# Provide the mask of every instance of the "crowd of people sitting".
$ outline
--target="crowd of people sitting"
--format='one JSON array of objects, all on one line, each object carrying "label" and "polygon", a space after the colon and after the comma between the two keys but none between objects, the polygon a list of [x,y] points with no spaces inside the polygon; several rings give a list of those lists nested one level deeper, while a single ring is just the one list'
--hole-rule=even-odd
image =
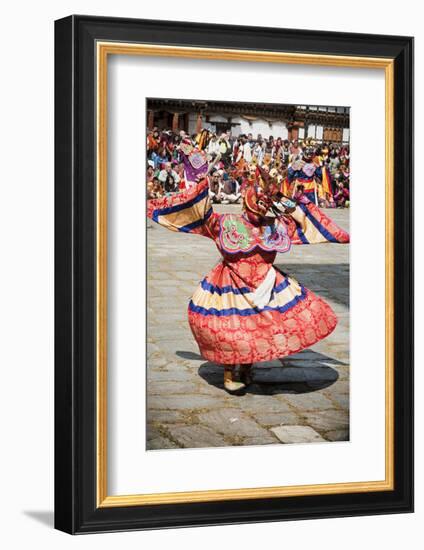
[{"label": "crowd of people sitting", "polygon": [[193,166],[206,158],[210,168],[208,172],[209,180],[209,192],[212,202],[226,204],[239,202],[245,187],[254,171],[261,167],[279,186],[286,196],[298,199],[304,195],[321,207],[348,207],[350,202],[349,181],[349,146],[332,143],[319,143],[310,137],[302,141],[296,139],[291,141],[271,136],[265,139],[262,135],[242,134],[235,138],[226,133],[218,135],[205,129],[198,134],[188,135],[185,131],[175,132],[155,128],[147,134],[147,198],[156,198],[184,190],[194,183],[187,170],[187,161],[186,148],[197,153],[194,157]]}]

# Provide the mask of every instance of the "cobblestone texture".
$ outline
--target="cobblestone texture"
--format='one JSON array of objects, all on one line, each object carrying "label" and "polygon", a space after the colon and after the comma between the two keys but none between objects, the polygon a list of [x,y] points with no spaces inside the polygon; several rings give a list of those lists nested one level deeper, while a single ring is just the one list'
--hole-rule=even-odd
[{"label": "cobblestone texture", "polygon": [[[332,244],[293,247],[288,254],[278,255],[275,264],[285,272],[293,276],[328,301],[336,312],[339,320],[336,330],[327,338],[307,350],[287,358],[284,367],[277,361],[254,365],[254,382],[243,396],[230,396],[223,388],[223,369],[219,366],[205,361],[200,355],[187,321],[187,304],[196,285],[219,260],[220,256],[212,241],[198,236],[170,232],[148,221],[148,278],[147,413],[147,450],[201,447],[219,447],[233,445],[254,445],[349,440],[349,246]],[[345,229],[349,229],[349,212],[345,210],[328,210],[328,214]],[[225,211],[236,210],[240,207],[227,207]]]}]

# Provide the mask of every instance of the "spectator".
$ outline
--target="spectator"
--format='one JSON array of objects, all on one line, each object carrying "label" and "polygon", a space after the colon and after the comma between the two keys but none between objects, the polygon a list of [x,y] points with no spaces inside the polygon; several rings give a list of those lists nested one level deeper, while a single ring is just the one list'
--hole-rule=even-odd
[{"label": "spectator", "polygon": [[159,181],[164,185],[167,180],[169,176],[171,176],[176,184],[178,184],[180,180],[180,178],[175,170],[172,169],[172,165],[171,162],[166,162],[164,167],[159,173],[158,177]]},{"label": "spectator", "polygon": [[223,177],[221,188],[221,200],[222,204],[227,204],[231,203],[232,204],[238,202],[241,196],[239,189],[239,185],[237,181],[229,177],[225,174]]},{"label": "spectator", "polygon": [[221,195],[222,187],[222,182],[221,175],[220,171],[216,170],[212,175],[210,180],[209,191],[209,196],[214,203],[220,203],[222,199],[222,193]]}]

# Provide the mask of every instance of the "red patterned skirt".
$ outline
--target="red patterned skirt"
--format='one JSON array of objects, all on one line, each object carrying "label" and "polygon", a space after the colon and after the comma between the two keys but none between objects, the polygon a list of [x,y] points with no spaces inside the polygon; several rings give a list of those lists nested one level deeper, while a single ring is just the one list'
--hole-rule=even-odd
[{"label": "red patterned skirt", "polygon": [[229,263],[224,261],[216,266],[201,282],[190,300],[188,311],[189,324],[203,357],[212,362],[220,364],[242,364],[272,360],[293,354],[311,346],[331,333],[337,325],[337,317],[329,305],[315,294],[301,285],[294,279],[274,268],[261,262],[256,268],[275,269],[275,278],[268,292],[269,300],[258,307],[255,291],[260,285],[252,285],[251,277],[240,276],[240,262]]}]

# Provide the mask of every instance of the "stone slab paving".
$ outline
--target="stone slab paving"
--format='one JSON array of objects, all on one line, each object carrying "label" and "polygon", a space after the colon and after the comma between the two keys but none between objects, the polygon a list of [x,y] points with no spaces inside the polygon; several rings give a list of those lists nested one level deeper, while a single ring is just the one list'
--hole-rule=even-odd
[{"label": "stone slab paving", "polygon": [[282,443],[305,443],[322,442],[326,440],[318,434],[314,429],[308,426],[303,426],[292,425],[288,426],[279,426],[270,429],[278,438]]},{"label": "stone slab paving", "polygon": [[[148,244],[147,365],[147,450],[208,447],[341,441],[349,440],[349,246],[333,244],[294,246],[289,253],[277,256],[276,265],[328,301],[336,312],[339,320],[336,330],[328,337],[307,350],[287,358],[284,367],[277,361],[253,365],[254,382],[243,396],[228,395],[223,388],[223,368],[202,359],[187,322],[187,304],[197,284],[219,260],[220,254],[211,240],[193,235],[173,233],[149,221],[147,225]],[[349,231],[349,210],[326,210],[336,223]],[[215,206],[216,211],[241,211],[239,206]]]}]

